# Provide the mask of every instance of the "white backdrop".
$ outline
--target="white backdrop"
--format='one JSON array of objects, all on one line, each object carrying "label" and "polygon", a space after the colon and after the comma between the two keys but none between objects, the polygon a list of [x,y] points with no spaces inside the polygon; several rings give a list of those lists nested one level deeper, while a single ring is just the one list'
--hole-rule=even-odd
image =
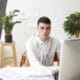
[{"label": "white backdrop", "polygon": [[10,10],[14,9],[18,9],[22,12],[19,13],[19,18],[17,19],[22,20],[22,23],[15,25],[15,28],[13,30],[13,36],[14,40],[16,43],[17,56],[19,60],[20,53],[21,55],[24,52],[25,48],[25,43],[29,36],[31,36],[34,32],[35,34],[36,29],[35,31],[37,19],[41,16],[48,16],[52,21],[52,29],[51,36],[55,36],[56,37],[60,40],[62,40],[66,38],[67,38],[67,36],[64,31],[63,28],[63,23],[65,19],[66,16],[71,13],[76,11],[80,11],[80,0],[8,0],[7,9],[7,14]]}]

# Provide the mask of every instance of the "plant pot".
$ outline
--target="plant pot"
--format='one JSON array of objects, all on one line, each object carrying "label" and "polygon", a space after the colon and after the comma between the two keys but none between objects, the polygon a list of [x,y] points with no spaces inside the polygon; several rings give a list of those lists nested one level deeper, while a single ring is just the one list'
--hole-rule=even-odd
[{"label": "plant pot", "polygon": [[5,35],[5,42],[10,43],[12,42],[12,35]]}]

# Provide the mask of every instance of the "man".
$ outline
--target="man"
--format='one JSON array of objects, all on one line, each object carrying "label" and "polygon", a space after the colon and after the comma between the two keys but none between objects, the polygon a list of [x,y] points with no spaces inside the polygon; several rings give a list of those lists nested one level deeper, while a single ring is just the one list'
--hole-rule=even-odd
[{"label": "man", "polygon": [[29,61],[31,66],[36,66],[34,65],[42,66],[40,65],[45,66],[53,66],[53,59],[56,52],[57,55],[59,59],[60,49],[60,44],[58,40],[49,36],[51,31],[51,22],[49,18],[45,16],[41,17],[40,17],[37,23],[37,28],[38,34],[31,37],[31,39],[30,37],[26,43],[26,48],[28,56]]}]

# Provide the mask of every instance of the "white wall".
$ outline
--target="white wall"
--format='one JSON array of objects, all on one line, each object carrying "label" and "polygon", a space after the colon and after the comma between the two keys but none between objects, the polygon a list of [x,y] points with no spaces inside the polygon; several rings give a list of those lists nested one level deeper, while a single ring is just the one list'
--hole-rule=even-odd
[{"label": "white wall", "polygon": [[52,29],[51,36],[54,36],[61,40],[67,38],[62,27],[63,27],[63,23],[65,19],[65,15],[66,16],[72,12],[79,11],[80,11],[80,0],[8,0],[7,8],[7,12],[8,12],[13,9],[19,9],[21,11],[19,15],[20,18],[18,19],[22,20],[22,23],[16,25],[13,31],[13,33],[14,41],[16,42],[17,54],[18,58],[20,53],[21,54],[25,49],[25,45],[24,47],[26,41],[30,35],[35,32],[35,28],[37,19],[41,16],[47,16],[51,18],[52,22]]}]

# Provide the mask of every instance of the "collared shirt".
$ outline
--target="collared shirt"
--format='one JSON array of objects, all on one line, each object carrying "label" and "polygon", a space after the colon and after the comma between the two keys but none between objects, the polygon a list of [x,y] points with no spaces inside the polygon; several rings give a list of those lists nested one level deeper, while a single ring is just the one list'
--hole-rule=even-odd
[{"label": "collared shirt", "polygon": [[37,36],[39,35],[35,36],[37,35],[33,35],[31,38],[30,37],[26,43],[26,48],[29,61],[32,67],[32,65],[35,66],[33,65],[38,65],[51,66],[53,65],[53,58],[55,54],[56,51],[59,55],[60,51],[60,44],[58,40],[54,38],[50,37],[49,38],[49,39],[44,42],[40,40],[41,39]]}]

